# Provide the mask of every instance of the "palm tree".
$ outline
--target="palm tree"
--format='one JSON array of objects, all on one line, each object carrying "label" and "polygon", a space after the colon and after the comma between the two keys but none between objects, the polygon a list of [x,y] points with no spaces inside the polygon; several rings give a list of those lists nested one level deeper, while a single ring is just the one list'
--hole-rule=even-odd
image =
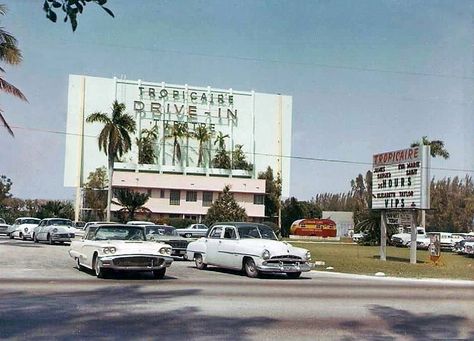
[{"label": "palm tree", "polygon": [[242,149],[244,145],[236,144],[232,153],[232,169],[239,169],[243,170],[252,171],[253,170],[253,166],[251,163],[247,162],[245,153]]},{"label": "palm tree", "polygon": [[[20,63],[22,59],[22,55],[20,51],[17,46],[17,42],[16,38],[2,28],[0,26],[0,61],[4,62],[11,65],[16,65]],[[26,97],[23,94],[20,90],[8,82],[2,77],[0,75],[0,90],[12,95],[22,100],[27,101]],[[0,108],[0,123],[2,123],[8,131],[11,136],[14,136],[14,133],[2,114],[3,111]],[[6,8],[4,4],[0,4],[0,14],[5,16],[6,12]],[[4,69],[0,67],[0,72],[5,73]]]},{"label": "palm tree", "polygon": [[206,126],[200,126],[202,125],[198,126],[194,133],[194,136],[199,142],[198,159],[197,166],[200,167],[203,160],[203,145],[210,140],[212,136],[211,133]]},{"label": "palm tree", "polygon": [[186,125],[182,123],[176,123],[171,127],[171,131],[170,134],[165,137],[168,137],[173,138],[173,155],[172,164],[174,167],[175,163],[175,160],[181,161],[181,146],[179,141],[184,137],[188,136],[188,129]]},{"label": "palm tree", "polygon": [[104,126],[100,133],[98,138],[99,150],[103,150],[108,158],[108,174],[109,178],[108,185],[107,212],[106,219],[110,222],[110,209],[112,197],[112,184],[114,163],[117,157],[120,157],[131,149],[132,144],[130,134],[135,133],[136,129],[135,122],[132,116],[124,113],[126,105],[115,100],[112,105],[112,116],[111,118],[106,114],[99,112],[93,113],[87,117],[86,122],[91,123],[102,123]]},{"label": "palm tree", "polygon": [[440,140],[434,140],[430,141],[427,137],[428,136],[423,136],[421,140],[422,141],[416,141],[411,144],[411,148],[425,145],[426,146],[430,146],[430,155],[434,158],[438,156],[439,156],[445,159],[448,159],[450,155],[448,151],[446,150],[444,146],[444,142]]},{"label": "palm tree", "polygon": [[[411,144],[411,148],[425,145],[426,146],[430,146],[430,153],[431,157],[435,158],[439,156],[445,159],[448,159],[450,155],[448,151],[446,150],[444,146],[444,142],[440,140],[434,140],[430,141],[427,136],[423,136],[421,140],[422,141],[416,141]],[[422,209],[421,218],[421,225],[426,228],[426,211]]]},{"label": "palm tree", "polygon": [[232,165],[231,164],[231,160],[227,151],[226,152],[225,139],[230,137],[227,133],[225,136],[222,132],[219,132],[216,137],[215,142],[214,140],[214,145],[217,145],[217,148],[216,153],[212,161],[213,167],[217,168],[230,169]]},{"label": "palm tree", "polygon": [[134,216],[137,211],[148,212],[152,212],[148,208],[144,207],[150,196],[146,193],[142,193],[127,189],[128,188],[119,188],[114,191],[115,196],[118,202],[112,202],[123,207],[121,211],[128,211],[128,219],[129,221],[134,219]]},{"label": "palm tree", "polygon": [[219,132],[216,137],[215,142],[214,140],[214,145],[218,144],[218,149],[223,150],[227,149],[226,148],[225,143],[225,139],[231,137],[227,134],[225,135],[221,132]]},{"label": "palm tree", "polygon": [[155,160],[156,156],[155,149],[156,142],[158,138],[158,128],[159,127],[155,126],[149,129],[141,129],[141,137],[136,139],[136,143],[138,147],[138,152],[139,164],[153,164]]}]

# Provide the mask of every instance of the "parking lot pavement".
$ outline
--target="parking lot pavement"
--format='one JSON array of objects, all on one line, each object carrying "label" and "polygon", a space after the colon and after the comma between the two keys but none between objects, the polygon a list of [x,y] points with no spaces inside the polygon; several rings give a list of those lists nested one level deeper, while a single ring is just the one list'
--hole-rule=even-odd
[{"label": "parking lot pavement", "polygon": [[[8,237],[0,236],[0,279],[31,279],[96,280],[101,281],[100,279],[96,279],[92,272],[86,272],[78,270],[74,261],[68,254],[69,244],[59,244],[51,245],[43,243],[34,243],[33,241],[11,240]],[[230,278],[230,280],[244,279],[247,278],[237,271],[218,270],[211,268],[207,271],[201,271],[196,269],[193,261],[175,260],[167,270],[165,279],[170,280],[177,279],[208,280],[211,273],[213,278]],[[127,280],[152,280],[150,274],[144,273],[139,274],[119,274],[113,278]]]},{"label": "parking lot pavement", "polygon": [[334,276],[318,272],[304,273],[300,279],[291,280],[283,276],[271,276],[255,279],[244,276],[241,272],[225,270],[210,267],[206,270],[197,270],[192,261],[174,261],[163,280],[155,280],[149,274],[116,276],[110,279],[98,279],[92,273],[79,271],[68,254],[69,246],[38,244],[28,241],[13,240],[0,236],[0,339],[148,339],[179,340],[183,339],[216,340],[264,340],[282,339],[305,340],[411,339],[474,339],[473,287],[441,285],[422,282],[418,284],[376,280],[364,277],[358,278]]}]

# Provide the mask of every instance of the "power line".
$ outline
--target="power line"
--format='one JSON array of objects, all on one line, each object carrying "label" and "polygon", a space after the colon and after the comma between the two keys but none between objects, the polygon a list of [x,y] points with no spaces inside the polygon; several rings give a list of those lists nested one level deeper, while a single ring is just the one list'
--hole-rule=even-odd
[{"label": "power line", "polygon": [[[281,155],[266,153],[261,153],[257,152],[253,153],[250,152],[244,153],[248,155],[254,155],[281,158],[297,160],[331,163],[345,164],[367,166],[372,167],[372,163],[368,162],[338,159],[322,158],[302,156],[285,155]],[[26,127],[10,125],[11,129],[23,130],[54,134],[60,135],[73,136],[81,136],[81,134],[74,133],[70,133],[63,131],[51,130],[47,129]],[[447,171],[454,172],[474,173],[474,169],[451,168],[441,167],[430,167],[431,170]],[[88,135],[84,134],[83,136],[89,138],[98,138],[98,136],[92,135]],[[209,149],[204,147],[203,149],[209,152]],[[1,126],[5,126],[2,122]]]},{"label": "power line", "polygon": [[[237,56],[220,54],[212,54],[168,49],[164,49],[149,47],[144,47],[128,46],[120,44],[87,42],[87,44],[101,46],[108,46],[118,48],[137,50],[143,50],[155,52],[169,53],[192,56],[210,58],[226,59],[264,63],[306,66],[311,66],[323,68],[346,70],[351,70],[365,72],[374,72],[403,75],[427,77],[446,78],[468,80],[474,80],[474,77],[448,74],[435,73],[411,71],[393,70],[375,68],[351,66],[343,65],[309,62],[285,61],[284,60]],[[63,43],[71,43],[71,41],[63,41]]]}]

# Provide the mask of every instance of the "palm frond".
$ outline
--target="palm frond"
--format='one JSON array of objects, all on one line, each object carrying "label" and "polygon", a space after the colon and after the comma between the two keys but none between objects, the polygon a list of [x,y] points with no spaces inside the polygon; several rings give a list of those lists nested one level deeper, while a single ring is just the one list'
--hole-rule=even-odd
[{"label": "palm frond", "polygon": [[100,123],[107,124],[111,123],[111,121],[107,114],[101,113],[102,112],[98,112],[91,114],[86,118],[86,122],[89,123]]},{"label": "palm frond", "polygon": [[8,131],[11,136],[14,137],[14,134],[12,130],[7,122],[3,116],[1,112],[0,113],[0,121]]},{"label": "palm frond", "polygon": [[[16,65],[22,62],[22,57],[21,50],[14,44],[10,44],[5,42],[1,42],[3,43],[0,43],[0,60],[12,65]],[[0,32],[0,41],[3,40]]]},{"label": "palm frond", "polygon": [[110,125],[106,125],[102,130],[99,135],[98,140],[99,150],[104,150],[105,154],[108,155],[108,149],[109,137]]},{"label": "palm frond", "polygon": [[7,82],[7,81],[0,77],[0,91],[3,91],[21,99],[27,102],[28,102],[27,98],[24,95],[20,90],[11,84]]}]

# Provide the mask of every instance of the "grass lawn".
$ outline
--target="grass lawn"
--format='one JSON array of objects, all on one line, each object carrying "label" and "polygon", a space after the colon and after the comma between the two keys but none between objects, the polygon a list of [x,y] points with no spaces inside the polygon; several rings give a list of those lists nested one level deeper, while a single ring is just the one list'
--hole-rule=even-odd
[{"label": "grass lawn", "polygon": [[292,245],[305,248],[311,251],[312,257],[312,261],[325,261],[325,266],[317,266],[316,270],[325,270],[326,266],[335,268],[327,271],[373,275],[377,272],[383,272],[388,276],[422,278],[440,278],[463,279],[474,280],[474,258],[450,252],[441,252],[441,258],[442,264],[436,266],[430,262],[428,252],[424,250],[417,250],[417,264],[410,264],[410,248],[405,248],[387,247],[387,261],[379,261],[379,247],[365,246],[345,244],[301,243],[291,241]]}]

